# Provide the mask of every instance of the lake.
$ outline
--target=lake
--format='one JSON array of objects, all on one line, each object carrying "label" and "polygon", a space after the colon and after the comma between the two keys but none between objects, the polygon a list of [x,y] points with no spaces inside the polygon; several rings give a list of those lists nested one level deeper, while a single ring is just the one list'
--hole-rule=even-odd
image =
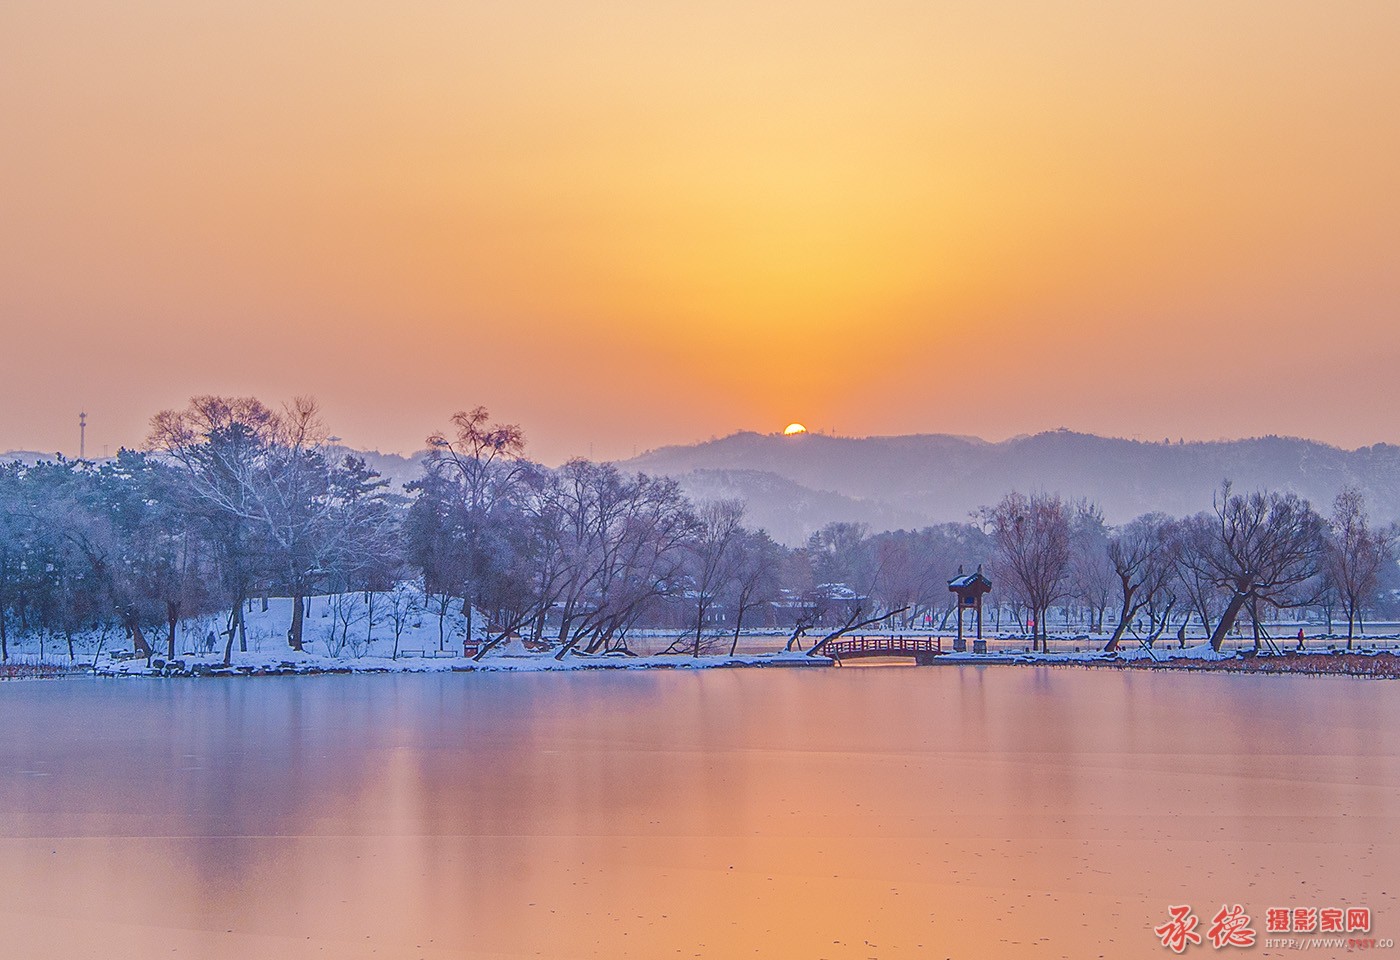
[{"label": "lake", "polygon": [[1243,904],[1262,942],[1246,956],[1295,955],[1263,946],[1265,908],[1371,907],[1375,937],[1400,937],[1400,683],[1347,679],[990,666],[328,677],[236,680],[73,680],[0,683],[0,953],[19,958],[589,958],[1148,957],[1169,955],[1152,933],[1172,904],[1192,904],[1205,931],[1221,904]]}]

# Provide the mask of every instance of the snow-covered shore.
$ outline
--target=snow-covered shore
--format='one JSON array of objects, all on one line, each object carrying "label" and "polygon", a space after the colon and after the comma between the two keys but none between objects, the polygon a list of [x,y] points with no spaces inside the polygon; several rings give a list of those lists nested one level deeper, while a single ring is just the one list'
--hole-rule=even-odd
[{"label": "snow-covered shore", "polygon": [[[799,651],[736,655],[568,656],[559,661],[551,655],[509,649],[477,660],[462,657],[392,658],[377,657],[337,658],[307,654],[235,653],[231,665],[214,656],[138,659],[105,656],[80,669],[103,677],[202,677],[465,672],[551,672],[555,671],[804,667],[829,667],[842,665],[829,658]],[[1330,651],[1251,655],[1227,651],[1215,652],[1207,643],[1189,647],[1154,650],[1140,648],[1108,654],[1102,652],[1004,653],[944,653],[930,665],[947,667],[1003,665],[1038,666],[1065,666],[1360,676],[1400,679],[1400,656],[1387,651]]]},{"label": "snow-covered shore", "polygon": [[[247,607],[246,651],[235,644],[228,666],[222,661],[224,616],[202,616],[180,622],[173,657],[163,656],[168,638],[158,634],[147,636],[158,653],[147,660],[112,650],[115,644],[130,645],[116,630],[80,632],[71,638],[11,633],[8,662],[0,664],[0,679],[46,678],[77,674],[117,677],[191,677],[347,674],[745,668],[834,666],[832,659],[784,649],[786,632],[744,633],[733,656],[702,651],[700,656],[659,653],[677,642],[676,631],[640,630],[628,639],[636,655],[570,653],[558,661],[551,650],[529,649],[515,638],[474,661],[461,655],[469,629],[458,607],[438,608],[417,597],[409,614],[396,619],[389,601],[381,598],[371,607],[358,597],[312,597],[307,617],[305,652],[292,652],[285,641],[291,602],[281,597]],[[952,653],[946,636],[935,666],[955,666],[1000,664],[1243,671],[1400,676],[1396,655],[1373,649],[1397,644],[1394,633],[1358,639],[1356,652],[1341,652],[1346,640],[1328,636],[1308,636],[1308,652],[1294,652],[1292,639],[1282,641],[1284,652],[1277,656],[1240,654],[1247,641],[1235,638],[1218,654],[1199,638],[1186,647],[1161,642],[1150,650],[1137,642],[1125,643],[1115,655],[1101,652],[1108,637],[1096,633],[1052,636],[1050,653],[1029,652],[1030,638],[1009,633],[988,636],[989,653]],[[728,652],[733,638],[707,635],[707,649]],[[477,644],[485,639],[479,620],[472,633]]]},{"label": "snow-covered shore", "polygon": [[234,653],[226,666],[218,656],[182,656],[171,660],[158,656],[151,659],[100,657],[91,664],[90,671],[100,676],[125,677],[194,677],[409,673],[486,672],[533,672],[623,669],[692,669],[832,666],[832,661],[824,657],[811,657],[799,651],[749,655],[696,657],[672,655],[638,656],[603,655],[595,656],[570,654],[560,661],[550,654],[507,652],[475,660],[463,657],[419,657],[394,659],[386,657],[337,658],[288,652],[282,653]]},{"label": "snow-covered shore", "polygon": [[[479,660],[461,656],[432,655],[389,657],[366,654],[333,656],[285,649],[234,651],[227,665],[217,653],[137,658],[120,654],[105,654],[85,663],[82,671],[112,677],[191,677],[406,673],[484,672],[532,672],[625,669],[631,670],[790,667],[829,667],[839,665],[830,658],[797,650],[726,655],[714,654],[589,655],[573,652],[558,660],[551,652],[533,652],[514,640],[491,651]],[[985,654],[945,652],[935,659],[936,666],[1007,664],[1056,665],[1150,662],[1155,664],[1224,661],[1234,658],[1234,653],[1216,653],[1204,644],[1183,649],[1149,651],[1141,646],[1109,655],[1098,651],[1035,653],[1000,650]]]},{"label": "snow-covered shore", "polygon": [[979,654],[951,653],[936,657],[935,665],[948,666],[995,663],[1050,666],[1054,665],[1135,669],[1214,671],[1259,674],[1339,675],[1391,679],[1400,679],[1400,655],[1388,650],[1364,649],[1345,650],[1340,648],[1293,650],[1257,654],[1228,650],[1214,651],[1207,642],[1182,648],[1125,648],[1115,653],[1094,652],[1010,653]]}]

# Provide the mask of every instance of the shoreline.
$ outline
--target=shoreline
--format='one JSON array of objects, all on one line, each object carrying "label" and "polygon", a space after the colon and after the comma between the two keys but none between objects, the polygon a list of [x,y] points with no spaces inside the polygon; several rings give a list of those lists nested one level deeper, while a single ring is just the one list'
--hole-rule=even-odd
[{"label": "shoreline", "polygon": [[1198,647],[1148,652],[1142,649],[1120,651],[1114,654],[1094,653],[1061,654],[945,654],[935,659],[933,666],[987,665],[1060,666],[1095,667],[1155,671],[1182,671],[1269,675],[1318,676],[1345,676],[1375,679],[1400,679],[1400,655],[1391,651],[1371,650],[1284,651],[1280,653],[1216,652],[1204,645]]},{"label": "shoreline", "polygon": [[1110,662],[1102,665],[1116,665],[1126,669],[1171,669],[1248,674],[1310,676],[1344,676],[1375,679],[1400,679],[1400,656],[1390,651],[1357,652],[1338,651],[1334,652],[1288,652],[1281,654],[1238,654],[1221,660],[1209,661],[1189,661],[1173,664],[1149,661],[1144,658],[1116,664]]},{"label": "shoreline", "polygon": [[[408,658],[334,658],[308,654],[239,654],[226,666],[219,657],[188,655],[171,660],[158,656],[148,660],[105,656],[75,663],[13,661],[0,667],[0,680],[55,679],[82,676],[154,679],[428,673],[552,673],[606,670],[683,670],[853,667],[913,663],[892,657],[843,662],[823,656],[813,657],[802,651],[693,657],[681,655],[622,656],[573,656],[561,661],[548,654],[501,654],[477,661],[462,657]],[[1289,651],[1275,654],[1243,652],[1217,653],[1204,646],[1159,651],[1123,650],[1111,655],[1100,652],[1055,653],[995,652],[986,654],[943,653],[924,666],[944,667],[981,666],[1073,666],[1158,671],[1187,671],[1266,675],[1345,676],[1375,679],[1400,679],[1400,654],[1382,650]]]},{"label": "shoreline", "polygon": [[313,655],[289,656],[235,655],[233,663],[225,665],[222,660],[188,655],[168,662],[162,657],[153,657],[149,664],[144,660],[101,659],[82,670],[80,675],[110,677],[187,678],[433,673],[558,673],[605,670],[692,670],[754,668],[820,668],[834,665],[828,657],[812,657],[799,651],[764,654],[690,657],[681,655],[626,656],[573,656],[561,661],[548,654],[491,656],[480,661],[462,657],[402,658],[397,659],[366,657],[347,660]]}]

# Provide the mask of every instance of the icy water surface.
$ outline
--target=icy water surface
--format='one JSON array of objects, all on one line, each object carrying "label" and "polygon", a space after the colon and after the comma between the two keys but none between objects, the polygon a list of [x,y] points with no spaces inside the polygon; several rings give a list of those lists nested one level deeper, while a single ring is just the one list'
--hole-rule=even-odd
[{"label": "icy water surface", "polygon": [[1266,907],[1370,906],[1375,936],[1400,939],[1400,682],[1045,668],[991,667],[344,677],[187,681],[61,681],[0,684],[0,955],[17,958],[635,958],[1168,957],[1151,932],[1173,903],[1194,905],[1204,934],[1221,903],[1244,905],[1262,941],[1239,956],[1297,956],[1262,945]]}]

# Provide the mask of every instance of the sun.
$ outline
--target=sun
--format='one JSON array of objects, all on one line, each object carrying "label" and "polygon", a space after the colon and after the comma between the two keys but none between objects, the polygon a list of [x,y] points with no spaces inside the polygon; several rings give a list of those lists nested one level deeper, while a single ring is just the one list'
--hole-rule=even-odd
[{"label": "sun", "polygon": [[784,435],[789,436],[807,433],[807,429],[802,423],[792,422],[783,431]]}]

